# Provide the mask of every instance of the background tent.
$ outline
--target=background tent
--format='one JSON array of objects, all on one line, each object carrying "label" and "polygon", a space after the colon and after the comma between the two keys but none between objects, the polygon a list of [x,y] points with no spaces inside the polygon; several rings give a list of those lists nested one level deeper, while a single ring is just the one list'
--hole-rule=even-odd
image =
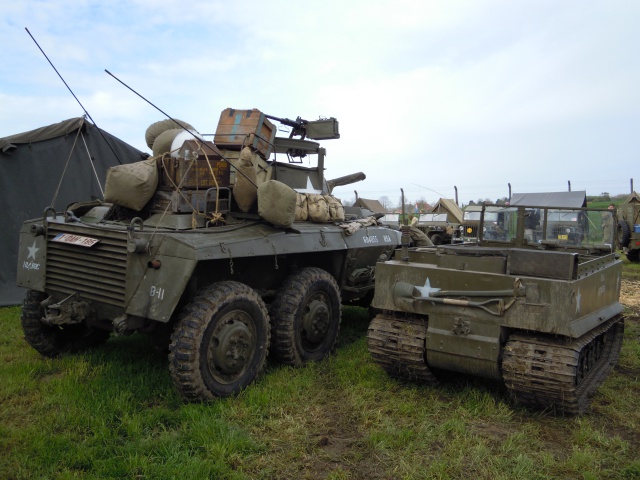
[{"label": "background tent", "polygon": [[41,217],[46,207],[51,205],[55,192],[59,189],[54,206],[57,211],[64,211],[68,205],[76,201],[102,199],[107,169],[120,163],[133,163],[149,156],[104,131],[99,131],[96,126],[79,117],[27,132],[0,139],[0,199],[2,203],[0,210],[0,244],[3,254],[0,258],[0,306],[20,304],[24,295],[24,290],[15,286],[19,233],[22,223],[28,219]]},{"label": "background tent", "polygon": [[459,224],[463,222],[463,212],[461,208],[452,199],[440,198],[431,210],[430,213],[445,213],[448,215],[447,219],[449,223],[457,223]]}]

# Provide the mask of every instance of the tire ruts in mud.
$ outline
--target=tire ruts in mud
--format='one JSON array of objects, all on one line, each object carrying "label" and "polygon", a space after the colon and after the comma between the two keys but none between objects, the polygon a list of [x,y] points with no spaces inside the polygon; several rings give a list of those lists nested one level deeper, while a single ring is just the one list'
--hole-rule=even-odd
[{"label": "tire ruts in mud", "polygon": [[[624,318],[617,317],[578,338],[569,340],[542,336],[517,334],[511,335],[505,346],[503,360],[503,378],[512,398],[521,404],[540,409],[554,409],[560,413],[571,415],[583,413],[588,406],[595,391],[606,378],[618,360],[624,333]],[[585,358],[597,350],[598,357],[585,374],[584,369]],[[578,375],[585,376],[578,382]]]},{"label": "tire ruts in mud", "polygon": [[434,386],[438,381],[429,368],[425,360],[426,348],[427,325],[426,320],[410,317],[398,318],[379,313],[370,323],[367,336],[369,351],[375,361],[390,375],[394,377],[414,381],[421,381]]}]

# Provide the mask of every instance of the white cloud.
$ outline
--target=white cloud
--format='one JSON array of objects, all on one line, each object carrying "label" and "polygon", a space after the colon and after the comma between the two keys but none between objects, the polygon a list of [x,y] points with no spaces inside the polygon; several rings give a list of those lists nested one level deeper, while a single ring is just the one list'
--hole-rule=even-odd
[{"label": "white cloud", "polygon": [[[109,2],[48,0],[28,0],[6,5],[0,31],[4,69],[0,70],[0,135],[8,135],[83,114],[25,31],[26,25],[100,127],[144,150],[145,127],[164,116],[106,74],[104,68],[169,114],[193,124],[202,132],[212,133],[222,108],[259,108],[272,115],[290,117],[337,116],[343,138],[328,143],[327,176],[336,177],[362,169],[369,178],[356,187],[374,198],[385,195],[395,200],[401,187],[411,196],[437,197],[431,189],[453,197],[453,186],[458,185],[463,200],[506,195],[508,181],[516,191],[565,190],[567,179],[595,194],[604,190],[626,192],[639,142],[631,125],[638,125],[640,68],[635,53],[640,37],[635,23],[640,7],[634,0],[605,2],[557,1],[337,1],[294,3],[282,1],[192,1],[146,0]],[[603,165],[612,173],[603,176]]]}]

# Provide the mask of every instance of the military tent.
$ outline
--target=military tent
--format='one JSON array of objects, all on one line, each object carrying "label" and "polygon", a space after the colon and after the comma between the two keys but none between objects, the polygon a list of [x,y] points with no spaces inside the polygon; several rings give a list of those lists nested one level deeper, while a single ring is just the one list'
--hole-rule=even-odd
[{"label": "military tent", "polygon": [[448,217],[447,218],[448,223],[462,223],[463,219],[463,213],[460,207],[452,199],[440,198],[431,210],[430,213],[446,213]]},{"label": "military tent", "polygon": [[384,213],[388,213],[382,204],[377,200],[358,198],[354,206],[362,207],[371,211],[376,214]]},{"label": "military tent", "polygon": [[68,205],[76,201],[102,199],[107,168],[115,165],[140,161],[149,155],[144,153],[102,130],[82,117],[78,117],[23,133],[0,138],[0,176],[2,187],[0,191],[1,206],[0,213],[0,223],[2,230],[0,237],[0,247],[3,252],[0,261],[0,306],[20,304],[25,291],[15,285],[20,225],[27,219],[41,217],[46,207],[52,206],[58,211],[64,211]]}]

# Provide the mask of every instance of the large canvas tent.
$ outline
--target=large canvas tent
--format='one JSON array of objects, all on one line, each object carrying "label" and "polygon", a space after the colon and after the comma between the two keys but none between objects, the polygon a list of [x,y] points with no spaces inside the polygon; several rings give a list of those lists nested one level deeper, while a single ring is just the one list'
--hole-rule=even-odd
[{"label": "large canvas tent", "polygon": [[0,258],[0,306],[20,304],[25,291],[15,285],[20,225],[27,219],[41,217],[46,207],[52,206],[58,211],[64,211],[68,205],[76,201],[102,199],[107,168],[115,165],[140,161],[148,155],[102,130],[80,117],[66,120],[56,124],[0,139],[0,177],[2,187],[0,191],[0,223],[2,230],[0,234],[0,244],[3,254]]}]

